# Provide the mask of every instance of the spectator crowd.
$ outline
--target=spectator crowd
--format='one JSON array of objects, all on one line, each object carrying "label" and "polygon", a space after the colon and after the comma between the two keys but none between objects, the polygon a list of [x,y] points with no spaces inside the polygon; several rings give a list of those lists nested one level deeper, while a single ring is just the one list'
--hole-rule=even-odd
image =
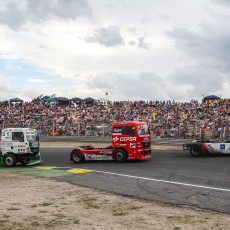
[{"label": "spectator crowd", "polygon": [[176,102],[173,100],[155,101],[95,101],[92,103],[71,103],[63,103],[56,101],[49,102],[45,101],[18,102],[0,101],[0,129],[11,127],[30,127],[35,128],[39,131],[41,135],[45,135],[86,136],[110,136],[111,124],[115,121],[133,120],[146,121],[149,125],[153,137],[165,137],[170,138],[178,137],[187,138],[204,137],[208,135],[211,138],[217,138],[230,137],[230,99],[221,99],[218,101],[212,102],[192,100],[189,102]]}]

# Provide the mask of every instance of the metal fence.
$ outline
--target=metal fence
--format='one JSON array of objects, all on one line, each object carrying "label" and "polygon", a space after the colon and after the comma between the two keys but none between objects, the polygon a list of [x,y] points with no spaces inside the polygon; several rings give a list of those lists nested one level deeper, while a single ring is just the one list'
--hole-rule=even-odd
[{"label": "metal fence", "polygon": [[230,127],[229,125],[223,126],[213,127],[207,126],[209,127],[202,127],[184,126],[185,125],[171,128],[155,128],[152,133],[154,138],[179,138],[188,139],[186,138],[193,139],[198,139],[196,138],[203,139],[217,139],[230,138]]},{"label": "metal fence", "polygon": [[[0,128],[9,127],[29,127],[34,128],[38,130],[42,136],[78,136],[107,137],[111,136],[111,132],[112,122],[107,123],[103,122],[99,122],[95,123],[90,120],[88,121],[75,121],[71,122],[67,121],[59,121],[52,118],[42,120],[34,118],[36,119],[31,119],[24,122],[19,122],[12,124],[8,121],[2,123]],[[178,138],[189,139],[194,138],[209,139],[230,138],[230,120],[226,124],[216,125],[204,125],[204,123],[198,122],[186,125],[182,124],[171,126],[161,126],[154,123],[149,124],[151,134],[153,138]]]}]

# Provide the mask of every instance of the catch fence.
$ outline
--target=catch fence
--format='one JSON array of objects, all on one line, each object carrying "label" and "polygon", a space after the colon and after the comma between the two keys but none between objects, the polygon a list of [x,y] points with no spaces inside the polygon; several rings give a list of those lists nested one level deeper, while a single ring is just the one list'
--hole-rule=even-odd
[{"label": "catch fence", "polygon": [[[112,122],[95,122],[91,120],[73,121],[65,120],[67,121],[59,121],[52,118],[45,119],[43,120],[34,118],[36,119],[31,119],[24,122],[11,123],[7,121],[3,122],[0,128],[9,127],[29,127],[34,128],[38,130],[42,136],[76,136],[107,137],[111,136],[111,132]],[[218,125],[218,124],[205,125],[205,123],[199,122],[187,124],[180,123],[180,124],[172,126],[155,124],[154,122],[150,123],[149,122],[150,132],[153,138],[170,138],[197,139],[195,138],[204,139],[211,139],[230,138],[230,119],[226,122]]]}]

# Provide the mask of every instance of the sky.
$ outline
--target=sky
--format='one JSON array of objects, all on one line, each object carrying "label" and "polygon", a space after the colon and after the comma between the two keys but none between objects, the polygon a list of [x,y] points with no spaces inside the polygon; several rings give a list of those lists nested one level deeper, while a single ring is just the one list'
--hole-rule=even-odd
[{"label": "sky", "polygon": [[51,96],[71,98],[78,97],[83,99],[89,97],[96,99],[104,98],[112,101],[161,100],[190,101],[194,99],[201,101],[204,96],[215,95],[230,99],[230,0],[224,0],[111,0],[0,0],[0,101],[16,97],[29,101],[40,96]]}]

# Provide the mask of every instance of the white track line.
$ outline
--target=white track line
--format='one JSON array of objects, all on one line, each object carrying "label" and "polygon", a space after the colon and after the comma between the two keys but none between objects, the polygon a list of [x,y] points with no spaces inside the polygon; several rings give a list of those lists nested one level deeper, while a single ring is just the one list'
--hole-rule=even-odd
[{"label": "white track line", "polygon": [[107,174],[119,176],[130,178],[141,179],[146,180],[159,182],[171,184],[187,186],[192,187],[202,188],[206,189],[215,190],[219,191],[230,192],[230,189],[226,189],[222,188],[214,187],[205,186],[192,184],[178,182],[163,180],[150,178],[144,177],[135,176],[123,174],[115,173],[111,172],[101,171],[93,170],[93,172],[95,172]]}]

